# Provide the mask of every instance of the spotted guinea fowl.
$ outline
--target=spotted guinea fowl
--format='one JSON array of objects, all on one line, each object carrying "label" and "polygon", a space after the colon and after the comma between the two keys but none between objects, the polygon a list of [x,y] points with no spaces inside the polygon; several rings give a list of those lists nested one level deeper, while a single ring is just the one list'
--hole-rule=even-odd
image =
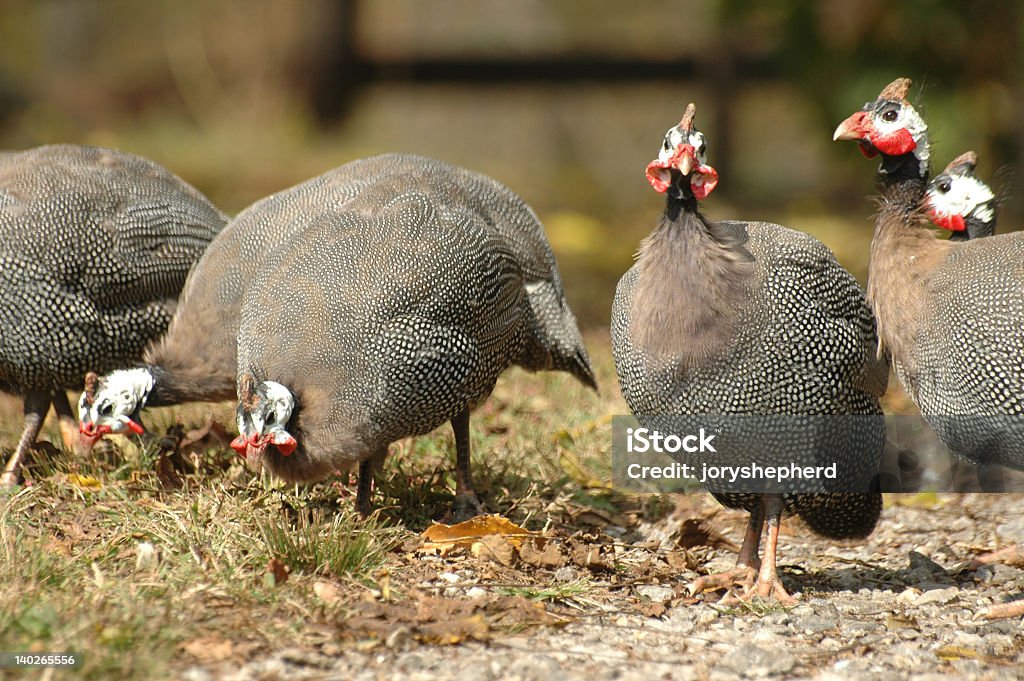
[{"label": "spotted guinea fowl", "polygon": [[[238,215],[211,243],[187,281],[179,306],[166,335],[146,349],[143,366],[115,371],[100,379],[93,394],[83,393],[79,405],[82,433],[93,440],[109,432],[143,432],[141,409],[193,401],[218,401],[235,398],[237,373],[236,350],[242,300],[262,262],[300,231],[321,219],[319,207],[293,211],[281,220],[283,197],[279,194],[263,199]],[[333,171],[326,181],[334,210],[343,212],[351,202],[362,203],[361,192],[397,176],[414,177],[423,191],[441,200],[448,192],[468,205],[475,205],[481,217],[508,240],[523,268],[528,300],[535,319],[531,329],[529,366],[570,370],[590,386],[594,384],[589,362],[575,328],[575,321],[565,303],[555,261],[536,216],[514,193],[485,178],[417,156],[392,154],[352,162]],[[319,196],[301,195],[304,202],[315,203]],[[293,198],[292,188],[281,193]]]},{"label": "spotted guinea fowl", "polygon": [[[613,354],[624,397],[638,420],[677,415],[882,415],[878,400],[887,383],[887,366],[874,358],[875,339],[873,321],[860,287],[822,243],[803,233],[763,222],[714,222],[701,215],[697,204],[717,186],[717,173],[705,161],[705,136],[692,125],[696,107],[690,104],[680,123],[667,132],[659,157],[647,167],[648,180],[657,191],[667,193],[666,209],[657,228],[641,244],[635,265],[619,280],[612,311]],[[818,533],[835,538],[864,537],[872,531],[880,514],[881,498],[877,493],[765,494],[716,491],[719,501],[751,513],[735,571],[701,578],[690,588],[694,592],[742,583],[750,587],[743,598],[759,595],[790,602],[775,569],[780,517],[785,512],[796,512]],[[863,474],[877,468],[881,453],[883,434],[874,432],[858,451]],[[766,519],[769,533],[762,563],[757,554]],[[811,458],[822,452],[810,450],[802,454]]]},{"label": "spotted guinea fowl", "polygon": [[911,81],[902,77],[886,87],[876,99],[838,125],[833,139],[855,140],[868,157],[880,155],[881,199],[871,246],[868,299],[876,315],[882,347],[890,351],[897,376],[922,414],[952,452],[982,467],[995,463],[1024,470],[1024,246],[1024,233],[1012,233],[960,242],[936,238],[929,225],[925,196],[928,174],[927,126],[906,98]]},{"label": "spotted guinea fowl", "polygon": [[[435,160],[405,155],[388,155],[349,164],[263,201],[238,219],[267,223],[294,235],[261,262],[241,306],[238,339],[238,436],[232,446],[285,479],[308,482],[360,463],[357,507],[368,513],[372,462],[382,459],[392,441],[430,431],[447,420],[452,422],[456,447],[456,515],[463,516],[479,507],[470,481],[469,412],[490,394],[498,375],[514,363],[530,370],[556,369],[569,372],[586,385],[595,387],[592,371],[575,319],[567,304],[554,258],[538,218],[518,196],[488,177]],[[353,191],[352,177],[362,178]]]},{"label": "spotted guinea fowl", "polygon": [[996,197],[991,188],[976,176],[977,156],[974,151],[968,151],[950,162],[943,171],[929,182],[925,196],[925,204],[930,218],[933,223],[951,232],[950,241],[963,241],[994,235],[998,209]]},{"label": "spotted guinea fowl", "polygon": [[80,386],[87,369],[106,370],[139,359],[146,344],[164,334],[188,271],[226,222],[226,217],[194,188],[152,161],[116,150],[70,145],[56,145],[0,155],[0,304],[7,318],[0,328],[0,390],[25,397],[25,427],[14,453],[7,463],[2,484],[15,484],[24,455],[35,440],[51,403],[60,418],[66,443],[70,446],[76,424],[64,390]]}]

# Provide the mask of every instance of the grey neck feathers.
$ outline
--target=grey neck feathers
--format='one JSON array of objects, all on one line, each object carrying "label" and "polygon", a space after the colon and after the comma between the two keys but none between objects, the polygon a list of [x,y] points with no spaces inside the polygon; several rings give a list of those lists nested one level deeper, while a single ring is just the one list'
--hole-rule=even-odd
[{"label": "grey neck feathers", "polygon": [[877,319],[879,342],[879,355],[888,348],[912,390],[916,371],[916,345],[923,318],[928,312],[927,289],[934,270],[957,245],[953,242],[935,237],[922,205],[926,179],[917,177],[894,181],[884,179],[870,255],[867,297]]},{"label": "grey neck feathers", "polygon": [[147,367],[153,377],[154,383],[145,406],[154,407],[175,405],[193,401],[220,401],[233,399],[235,395],[235,383],[227,373],[212,374],[200,366],[184,366],[173,369],[169,367],[151,365]]},{"label": "grey neck feathers", "polygon": [[747,302],[749,281],[755,271],[753,258],[745,246],[746,236],[707,220],[697,212],[695,202],[689,207],[672,198],[658,228],[641,243],[637,259],[638,275],[631,316],[631,335],[639,350],[651,360],[681,364],[685,368],[698,367],[718,355],[728,344],[734,333],[738,317]]}]

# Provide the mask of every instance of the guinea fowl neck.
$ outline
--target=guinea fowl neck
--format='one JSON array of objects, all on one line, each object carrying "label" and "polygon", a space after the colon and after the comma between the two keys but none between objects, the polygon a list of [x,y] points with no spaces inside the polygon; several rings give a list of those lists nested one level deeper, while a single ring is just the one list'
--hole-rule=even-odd
[{"label": "guinea fowl neck", "polygon": [[641,352],[655,361],[679,363],[685,367],[696,367],[716,356],[727,345],[733,334],[738,317],[747,300],[749,281],[754,271],[753,258],[745,246],[746,234],[707,220],[699,212],[692,196],[681,198],[669,196],[660,224],[640,245],[637,260],[638,275],[631,317],[631,335]]},{"label": "guinea fowl neck", "polygon": [[219,401],[233,399],[235,395],[235,386],[234,381],[225,380],[217,375],[212,375],[186,367],[174,370],[161,366],[146,366],[153,378],[153,387],[146,400],[146,407],[170,406],[193,401]]},{"label": "guinea fowl neck", "polygon": [[880,173],[882,189],[870,255],[867,298],[876,316],[880,348],[887,348],[912,384],[916,370],[914,354],[922,319],[928,308],[927,287],[933,272],[955,246],[953,242],[937,238],[931,228],[923,203],[927,177],[916,171],[912,173],[906,171],[906,165],[893,164],[894,173]]}]

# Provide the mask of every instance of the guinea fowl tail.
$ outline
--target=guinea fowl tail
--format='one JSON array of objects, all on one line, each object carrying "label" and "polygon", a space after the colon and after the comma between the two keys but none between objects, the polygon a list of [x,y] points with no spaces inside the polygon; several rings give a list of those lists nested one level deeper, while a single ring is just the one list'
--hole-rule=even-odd
[{"label": "guinea fowl tail", "polygon": [[570,357],[556,357],[556,368],[562,370],[566,371],[574,376],[582,383],[596,392],[598,389],[591,365],[585,349],[581,344],[575,354]]},{"label": "guinea fowl tail", "polygon": [[833,539],[859,539],[869,536],[878,522],[882,508],[882,495],[877,493],[830,493],[809,495],[812,499],[798,505],[798,515],[816,534]]},{"label": "guinea fowl tail", "polygon": [[527,285],[528,299],[534,316],[532,340],[524,358],[523,366],[532,370],[555,370],[568,372],[585,385],[597,391],[597,386],[590,360],[575,318],[557,282],[543,281]]}]

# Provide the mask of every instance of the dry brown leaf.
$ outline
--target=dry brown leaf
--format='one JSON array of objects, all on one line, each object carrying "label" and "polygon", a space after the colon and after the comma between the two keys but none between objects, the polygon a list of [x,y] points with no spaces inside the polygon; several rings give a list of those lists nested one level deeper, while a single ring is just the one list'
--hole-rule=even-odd
[{"label": "dry brown leaf", "polygon": [[689,518],[682,523],[677,541],[677,545],[683,548],[688,548],[700,546],[707,546],[718,549],[725,548],[734,551],[738,551],[740,547],[717,531],[707,525],[703,519]]},{"label": "dry brown leaf", "polygon": [[212,635],[196,638],[185,642],[179,647],[186,653],[205,663],[225,661],[235,654],[235,647],[231,640]]},{"label": "dry brown leaf", "polygon": [[313,585],[313,590],[317,597],[329,606],[334,604],[340,599],[340,593],[338,587],[334,584],[330,582],[322,580],[317,580]]},{"label": "dry brown leaf", "polygon": [[164,489],[180,489],[183,485],[183,478],[175,469],[169,457],[162,453],[158,458],[155,467],[155,471],[157,478]]},{"label": "dry brown leaf", "polygon": [[512,523],[504,517],[497,515],[477,516],[470,520],[450,526],[435,522],[420,535],[426,540],[417,550],[423,552],[436,553],[443,555],[456,548],[470,548],[482,538],[490,536],[501,536],[514,547],[518,547],[524,538],[538,536],[539,533],[529,531]]},{"label": "dry brown leaf", "polygon": [[572,544],[570,560],[576,565],[591,570],[597,570],[613,572],[614,568],[601,554],[600,546],[584,544],[578,541],[572,540]]},{"label": "dry brown leaf", "polygon": [[417,633],[416,638],[422,642],[443,645],[454,645],[470,639],[481,641],[487,638],[489,628],[482,614],[456,618],[452,620],[434,622],[421,626]]},{"label": "dry brown leaf", "polygon": [[290,575],[287,567],[280,559],[272,558],[268,562],[265,568],[265,576],[273,580],[272,585],[278,586],[285,583]]},{"label": "dry brown leaf", "polygon": [[515,556],[515,550],[512,544],[505,536],[499,535],[489,535],[481,538],[471,546],[471,553],[476,557],[497,562],[509,568],[514,562]]},{"label": "dry brown leaf", "polygon": [[544,546],[542,550],[537,547],[537,540],[525,541],[519,549],[519,555],[523,562],[534,567],[557,568],[564,566],[567,560],[559,548],[553,543],[549,542]]},{"label": "dry brown leaf", "polygon": [[639,610],[641,614],[650,617],[661,617],[666,611],[666,607],[663,603],[657,602],[648,602],[640,605]]}]

